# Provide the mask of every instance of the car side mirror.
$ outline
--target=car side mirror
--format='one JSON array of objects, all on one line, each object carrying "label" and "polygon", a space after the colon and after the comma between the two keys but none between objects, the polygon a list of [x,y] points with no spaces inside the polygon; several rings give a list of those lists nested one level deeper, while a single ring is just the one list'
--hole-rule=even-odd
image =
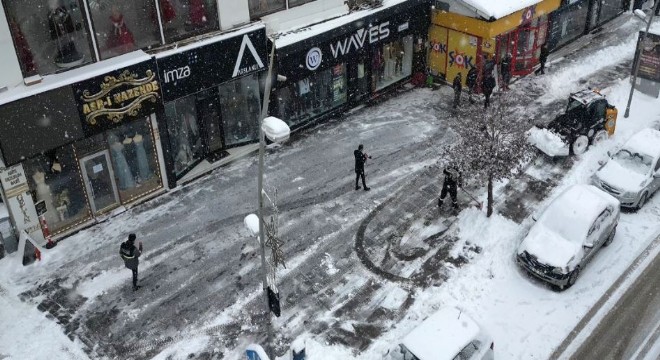
[{"label": "car side mirror", "polygon": [[607,162],[606,160],[598,160],[598,164],[601,166],[605,165]]},{"label": "car side mirror", "polygon": [[593,248],[594,246],[594,244],[592,243],[586,243],[582,246],[585,248]]},{"label": "car side mirror", "polygon": [[611,152],[608,150],[607,153],[608,158],[612,156]]}]

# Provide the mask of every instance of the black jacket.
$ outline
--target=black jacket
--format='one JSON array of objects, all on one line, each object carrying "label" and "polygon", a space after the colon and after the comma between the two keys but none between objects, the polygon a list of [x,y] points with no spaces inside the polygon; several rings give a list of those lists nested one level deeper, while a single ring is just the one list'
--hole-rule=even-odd
[{"label": "black jacket", "polygon": [[486,95],[490,95],[493,91],[496,85],[496,84],[495,80],[493,76],[489,76],[485,78],[484,78],[482,86],[483,93]]},{"label": "black jacket", "polygon": [[452,86],[456,94],[462,91],[462,82],[461,77],[457,75],[454,79],[453,81],[453,85]]},{"label": "black jacket", "polygon": [[546,62],[549,54],[549,51],[547,47],[545,46],[544,45],[541,49],[539,59],[540,62]]},{"label": "black jacket", "polygon": [[450,186],[456,186],[457,184],[462,187],[462,176],[459,170],[455,167],[447,166],[443,171],[444,176],[445,174],[444,184]]},{"label": "black jacket", "polygon": [[128,241],[121,244],[119,253],[125,263],[126,268],[133,270],[137,270],[139,263],[139,258],[141,255],[141,251],[134,244],[130,244]]},{"label": "black jacket", "polygon": [[366,159],[367,156],[360,150],[356,150],[354,151],[355,163],[355,173],[359,173],[364,171],[364,166]]},{"label": "black jacket", "polygon": [[469,88],[473,89],[477,83],[478,73],[477,69],[476,67],[472,67],[467,73],[466,84]]}]

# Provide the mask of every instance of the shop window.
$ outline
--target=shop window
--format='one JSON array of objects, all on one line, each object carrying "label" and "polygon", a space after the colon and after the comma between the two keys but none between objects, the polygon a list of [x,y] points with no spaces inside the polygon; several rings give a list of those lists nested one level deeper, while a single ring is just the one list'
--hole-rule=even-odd
[{"label": "shop window", "polygon": [[51,74],[69,68],[75,67],[92,61],[89,34],[82,16],[82,8],[77,0],[22,0],[20,1],[5,1],[8,22],[16,50],[24,75],[28,76],[36,74]]},{"label": "shop window", "polygon": [[106,133],[107,143],[111,154],[114,175],[120,198],[123,204],[145,195],[162,186],[151,127],[148,118],[145,119],[131,122]]},{"label": "shop window", "polygon": [[383,45],[375,51],[373,56],[372,67],[375,89],[379,90],[404,78],[412,74],[413,42],[413,37],[410,35],[403,38]]},{"label": "shop window", "polygon": [[296,6],[302,5],[316,0],[289,0],[288,3],[289,8]]},{"label": "shop window", "polygon": [[204,152],[200,130],[198,125],[196,103],[196,96],[194,95],[165,104],[165,109],[171,153],[174,160],[174,171],[177,178],[181,176],[191,167],[203,158]]},{"label": "shop window", "polygon": [[82,178],[72,146],[70,145],[49,152],[42,156],[29,160],[24,163],[26,174],[34,202],[44,201],[47,210],[44,215],[51,234],[56,234],[74,226],[88,219],[91,215],[83,188]]},{"label": "shop window", "polygon": [[260,108],[259,85],[257,75],[252,75],[241,78],[219,86],[219,94],[221,106],[221,113],[225,138],[225,145],[229,146],[258,140]]},{"label": "shop window", "polygon": [[333,67],[319,71],[313,76],[290,83],[288,87],[280,89],[277,94],[279,112],[280,118],[285,121],[291,126],[299,125],[313,117],[342,105],[347,101],[347,91],[346,68],[345,64],[339,64]]},{"label": "shop window", "polygon": [[171,42],[196,34],[219,29],[218,19],[217,4],[217,0],[159,0],[159,4],[165,37],[167,42]]},{"label": "shop window", "polygon": [[[156,44],[160,43],[160,33],[158,21],[158,15],[154,0],[117,0],[112,2],[101,0],[88,0],[98,47],[102,60],[142,48],[146,48]],[[166,15],[163,16],[163,23],[167,22],[174,13],[167,10],[163,10]],[[160,0],[161,8],[172,0]],[[171,4],[168,8],[172,8]]]},{"label": "shop window", "polygon": [[286,0],[249,0],[249,9],[251,18],[257,18],[264,15],[278,11],[286,9]]}]

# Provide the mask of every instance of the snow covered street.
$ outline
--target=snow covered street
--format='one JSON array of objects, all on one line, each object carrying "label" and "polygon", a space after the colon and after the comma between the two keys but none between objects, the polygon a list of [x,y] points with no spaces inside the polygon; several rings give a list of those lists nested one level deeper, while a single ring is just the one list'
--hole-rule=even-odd
[{"label": "snow covered street", "polygon": [[[518,178],[496,185],[496,214],[490,218],[470,205],[466,194],[458,195],[464,209],[456,216],[438,212],[436,203],[442,180],[437,148],[454,140],[443,120],[450,116],[452,89],[414,89],[298,134],[286,145],[270,147],[266,154],[265,191],[277,197],[286,266],[277,273],[283,316],[274,320],[277,353],[285,360],[292,340],[305,339],[308,359],[382,359],[410,331],[440,307],[457,306],[485,327],[495,340],[496,359],[547,359],[616,280],[646,250],[650,259],[658,255],[659,245],[647,249],[660,235],[660,196],[656,194],[639,212],[623,211],[614,242],[595,256],[572,288],[559,293],[524,273],[515,263],[515,250],[533,221],[531,217],[569,185],[587,183],[609,151],[621,146],[631,135],[646,127],[660,128],[660,100],[636,92],[629,119],[622,116],[628,97],[630,64],[640,24],[631,20],[599,34],[599,38],[575,53],[552,58],[545,76],[521,78],[511,86],[521,109],[538,123],[546,122],[564,109],[569,92],[597,86],[619,110],[615,136],[578,157],[553,162],[540,156]],[[242,224],[245,216],[256,211],[257,157],[244,158],[99,225],[73,235],[43,254],[43,260],[27,267],[18,266],[12,255],[0,260],[0,318],[5,328],[0,331],[0,358],[17,359],[31,358],[242,359],[246,345],[265,341],[259,247]],[[132,292],[129,273],[116,252],[129,232],[135,232],[145,248],[140,267],[141,290]],[[366,163],[366,180],[372,191],[354,191],[353,150],[361,143],[373,158]],[[480,201],[485,199],[485,190],[472,186]]]}]

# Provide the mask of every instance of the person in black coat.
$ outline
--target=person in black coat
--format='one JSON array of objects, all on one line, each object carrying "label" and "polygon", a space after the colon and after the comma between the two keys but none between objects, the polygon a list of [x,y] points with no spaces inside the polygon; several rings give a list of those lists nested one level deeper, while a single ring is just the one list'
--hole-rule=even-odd
[{"label": "person in black coat", "polygon": [[138,279],[138,272],[139,258],[142,253],[142,244],[140,241],[138,247],[135,246],[136,235],[132,233],[128,235],[128,240],[120,245],[120,249],[119,253],[121,257],[124,261],[126,267],[132,271],[133,290],[135,291],[141,288],[137,285]]},{"label": "person in black coat", "polygon": [[355,163],[355,171],[356,175],[355,184],[355,190],[359,190],[360,186],[358,184],[361,176],[363,186],[365,191],[369,191],[370,189],[366,184],[365,178],[364,167],[366,160],[372,158],[365,153],[363,153],[363,148],[364,148],[362,144],[360,144],[357,150],[354,151]]},{"label": "person in black coat", "polygon": [[490,98],[494,89],[496,85],[496,82],[494,77],[493,76],[489,76],[483,79],[482,90],[485,97],[485,101],[484,106],[486,108],[489,106],[490,102]]},{"label": "person in black coat", "polygon": [[457,186],[462,186],[462,178],[460,173],[457,167],[453,165],[449,165],[444,168],[443,173],[445,177],[444,180],[443,185],[440,196],[438,200],[438,206],[442,207],[445,197],[449,194],[452,200],[452,205],[454,209],[458,209],[457,196]]},{"label": "person in black coat", "polygon": [[460,104],[460,99],[462,88],[462,74],[459,72],[454,78],[452,86],[454,90],[454,97],[453,108],[457,108]]},{"label": "person in black coat", "polygon": [[469,101],[470,103],[474,103],[472,96],[476,88],[477,83],[478,79],[478,71],[476,67],[471,67],[467,74],[466,80],[466,84],[468,88],[468,93]]},{"label": "person in black coat", "polygon": [[544,44],[541,48],[539,57],[540,67],[535,72],[536,75],[541,74],[545,74],[544,70],[547,59],[549,54],[549,49],[548,51],[547,45]]},{"label": "person in black coat", "polygon": [[502,89],[504,90],[508,90],[508,86],[511,78],[511,66],[512,58],[511,56],[508,52],[501,61],[500,66],[501,70],[502,82]]}]

